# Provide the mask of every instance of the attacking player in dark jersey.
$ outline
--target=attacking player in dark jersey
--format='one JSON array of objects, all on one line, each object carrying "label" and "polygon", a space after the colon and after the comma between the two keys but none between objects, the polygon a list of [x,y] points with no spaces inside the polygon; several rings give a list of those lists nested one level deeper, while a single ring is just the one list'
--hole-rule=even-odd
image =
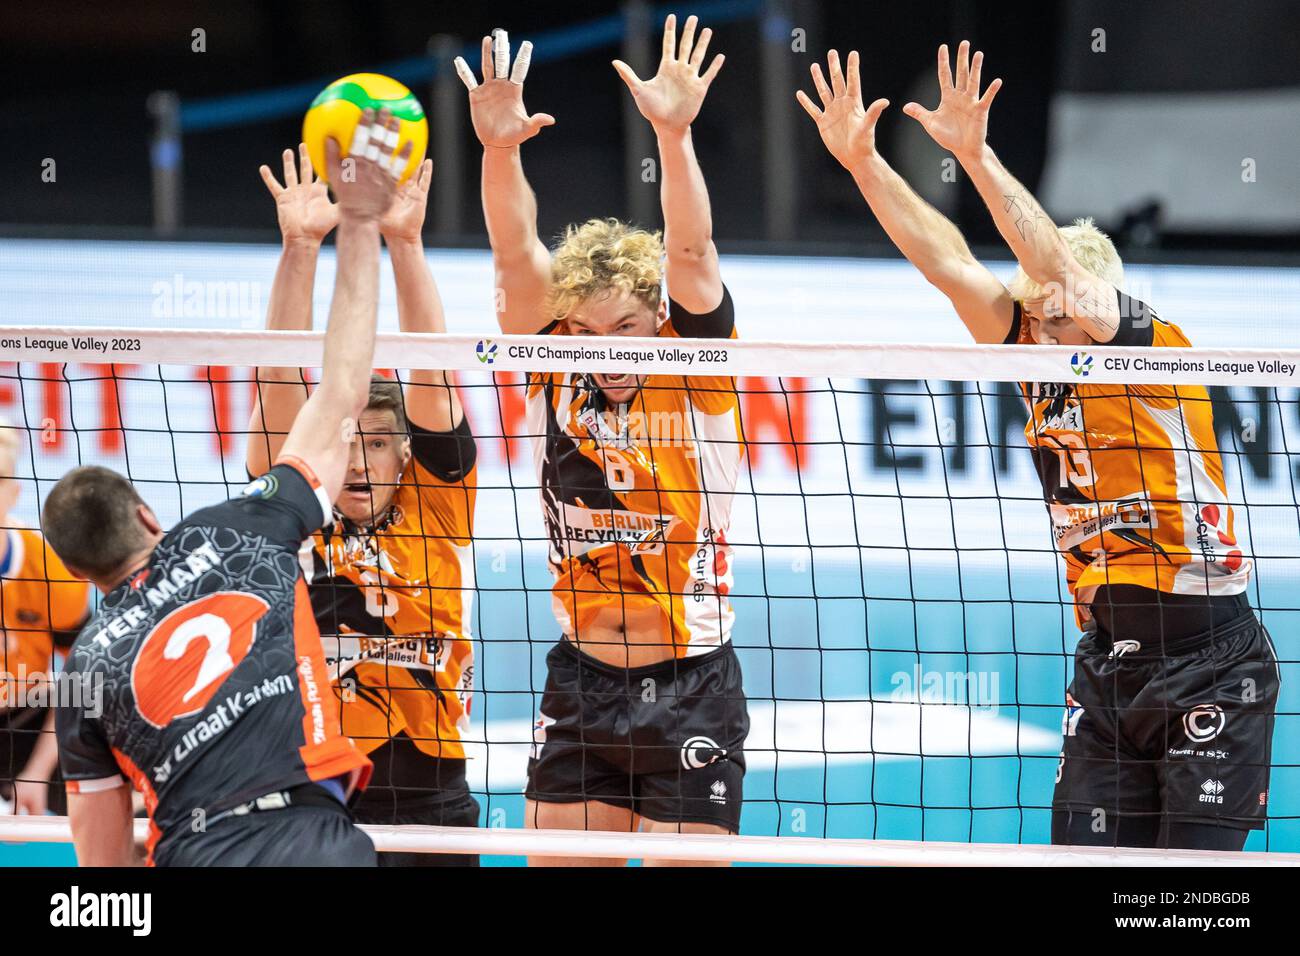
[{"label": "attacking player in dark jersey", "polygon": [[[550,546],[552,605],[562,636],[547,657],[548,670],[528,771],[526,822],[528,827],[724,834],[739,831],[749,722],[739,660],[731,644],[733,561],[726,535],[744,447],[734,380],[727,376],[535,373],[527,381],[528,418]],[[503,332],[561,336],[556,345],[590,336],[735,337],[734,311],[711,236],[711,207],[690,130],[724,58],[704,64],[712,32],[689,16],[678,41],[676,16],[667,17],[658,72],[645,82],[619,60],[614,65],[658,139],[664,236],[611,219],[596,219],[570,228],[552,252],[538,239],[536,201],[521,169],[520,145],[553,119],[524,111],[521,90],[532,48],[525,42],[510,70],[508,40],[502,32],[483,40],[481,85],[462,59],[456,66],[468,88],[473,126],[484,147],[482,197],[502,301],[498,318]],[[571,856],[541,862],[591,866],[609,862]]]},{"label": "attacking player in dark jersey", "polygon": [[[476,826],[480,812],[466,781],[466,758],[460,735],[468,723],[474,672],[470,624],[474,577],[471,543],[475,494],[475,443],[454,385],[441,370],[414,370],[406,387],[376,374],[355,437],[344,486],[333,504],[333,522],[303,545],[302,564],[331,675],[340,700],[342,730],[375,762],[373,781],[352,809],[359,823]],[[264,165],[261,174],[275,200],[284,245],[268,308],[268,329],[310,330],[313,280],[320,244],[338,219],[323,184],[314,181],[304,145],[298,171],[291,150],[283,154],[283,186]],[[445,331],[442,303],[424,256],[421,235],[433,167],[427,159],[399,192],[379,225],[393,266],[400,328],[405,332],[436,333]],[[247,465],[252,476],[267,471],[308,392],[300,368],[258,368],[259,389],[250,424]],[[379,865],[475,864],[476,856],[426,853],[383,853]]]},{"label": "attacking player in dark jersey", "polygon": [[[1078,646],[1063,725],[1064,740],[1053,802],[1053,843],[1241,850],[1249,830],[1264,826],[1279,675],[1271,639],[1245,598],[1253,565],[1237,542],[1207,391],[1202,387],[1072,383],[1022,384],[1029,415],[1027,433],[1083,637]],[[847,78],[834,51],[829,54],[830,86],[816,64],[811,70],[822,108],[798,92],[830,152],[853,174],[862,194],[898,248],[948,297],[977,343],[1188,347],[1186,335],[1123,291],[1123,266],[1111,241],[1087,220],[1059,229],[985,142],[989,109],[1002,81],[994,80],[981,96],[982,55],[962,42],[953,72],[946,45],[937,54],[941,102],[933,112],[911,102],[903,109],[962,164],[1021,266],[1008,288],[973,257],[957,229],[913,192],[875,151],[874,128],[888,101],[863,106],[856,52],[849,54]]]},{"label": "attacking player in dark jersey", "polygon": [[127,479],[103,467],[75,468],[56,485],[46,501],[41,523],[51,544],[73,573],[87,577],[104,595],[99,610],[77,638],[67,668],[82,686],[81,702],[59,707],[57,729],[74,841],[81,865],[128,865],[135,861],[128,781],[143,794],[150,819],[147,860],[158,865],[375,865],[374,845],[350,820],[345,801],[368,780],[372,763],[338,729],[338,717],[319,636],[297,560],[302,542],[332,519],[331,504],[343,485],[353,430],[368,398],[378,300],[379,222],[395,195],[394,171],[405,166],[405,156],[393,157],[397,123],[384,110],[377,119],[368,109],[362,119],[373,161],[358,153],[341,162],[338,143],[326,142],[329,167],[339,205],[338,266],[323,357],[322,381],[297,415],[275,465],[238,498],[192,513],[167,533]]}]

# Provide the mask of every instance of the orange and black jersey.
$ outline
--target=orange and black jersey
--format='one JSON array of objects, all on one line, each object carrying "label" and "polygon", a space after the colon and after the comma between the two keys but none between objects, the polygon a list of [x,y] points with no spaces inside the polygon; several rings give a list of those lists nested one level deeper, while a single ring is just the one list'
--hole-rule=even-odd
[{"label": "orange and black jersey", "polygon": [[[590,376],[567,373],[531,373],[528,380],[527,408],[555,582],[552,592],[553,611],[564,632],[578,637],[602,611],[659,610],[659,641],[680,658],[708,653],[728,641],[735,615],[728,596],[733,583],[732,550],[726,538],[743,449],[738,397],[732,376],[647,375],[633,401],[614,409]],[[734,306],[725,287],[720,305],[708,315],[693,315],[670,299],[668,317],[656,334],[661,337],[734,338]],[[564,328],[553,322],[542,334],[561,334]]]},{"label": "orange and black jersey", "polygon": [[[1237,541],[1207,388],[1200,386],[1093,384],[1079,372],[1075,381],[1064,383],[1021,383],[1030,414],[1026,432],[1049,510],[1056,545],[1065,560],[1069,587],[1080,603],[1087,605],[1098,587],[1129,585],[1169,594],[1226,597],[1244,592],[1253,566]],[[1177,326],[1162,320],[1148,305],[1118,293],[1121,326],[1109,346],[1189,347],[1191,343]],[[1030,342],[1029,330],[1017,302],[1007,344]]]},{"label": "orange and black jersey", "polygon": [[367,754],[402,731],[429,757],[464,758],[460,737],[468,719],[474,675],[471,626],[474,577],[472,540],[475,493],[476,446],[467,420],[451,431],[439,434],[410,423],[412,457],[387,512],[372,528],[359,527],[335,513],[332,523],[303,544],[300,558],[331,674],[342,690],[342,728]]},{"label": "orange and black jersey", "polygon": [[6,554],[0,565],[0,709],[11,706],[10,693],[21,682],[49,676],[55,652],[67,652],[88,615],[90,586],[87,582],[75,579],[38,531],[24,528],[8,528],[0,530],[7,538]]},{"label": "orange and black jersey", "polygon": [[199,808],[209,817],[264,794],[342,775],[355,776],[363,786],[371,763],[338,729],[338,717],[319,637],[297,561],[301,542],[331,516],[330,502],[304,463],[284,460],[247,487],[241,497],[193,513],[165,536],[142,569],[105,596],[98,611],[77,636],[67,669],[81,676],[81,699],[64,700],[56,714],[61,766],[70,793],[85,793],[119,786],[128,780],[143,793],[151,821],[150,859],[157,843],[184,839]]}]

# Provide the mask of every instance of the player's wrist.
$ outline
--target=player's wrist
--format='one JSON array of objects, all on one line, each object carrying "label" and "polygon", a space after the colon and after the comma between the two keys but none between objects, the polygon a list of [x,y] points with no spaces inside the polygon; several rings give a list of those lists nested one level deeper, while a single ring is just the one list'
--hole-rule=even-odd
[{"label": "player's wrist", "polygon": [[340,217],[339,226],[340,230],[346,229],[352,233],[373,234],[377,239],[380,234],[380,223],[383,212],[365,209],[356,209],[354,210],[340,210]]},{"label": "player's wrist", "polygon": [[997,159],[986,141],[981,141],[978,145],[961,151],[954,151],[954,155],[962,166],[968,170],[987,167]]},{"label": "player's wrist", "polygon": [[661,123],[651,123],[659,144],[680,144],[691,139],[691,127],[690,123],[678,126]]},{"label": "player's wrist", "polygon": [[304,234],[294,234],[292,235],[282,235],[282,249],[287,252],[318,252],[323,242],[324,236],[316,237]]},{"label": "player's wrist", "polygon": [[421,232],[410,233],[401,231],[385,230],[381,224],[380,231],[385,243],[390,251],[403,252],[423,252],[422,236]]},{"label": "player's wrist", "polygon": [[874,149],[849,158],[848,162],[842,161],[857,183],[861,186],[873,186],[880,181],[886,167],[883,159]]}]

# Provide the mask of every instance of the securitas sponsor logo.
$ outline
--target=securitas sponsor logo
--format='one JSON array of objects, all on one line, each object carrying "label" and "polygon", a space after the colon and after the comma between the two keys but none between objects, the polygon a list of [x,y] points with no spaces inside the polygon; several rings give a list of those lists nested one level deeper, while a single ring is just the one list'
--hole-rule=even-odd
[{"label": "securitas sponsor logo", "polygon": [[[1208,563],[1215,563],[1220,561],[1229,572],[1235,572],[1240,568],[1243,558],[1243,552],[1237,547],[1237,540],[1227,529],[1227,509],[1215,504],[1206,504],[1198,511],[1196,526],[1196,541],[1204,560]],[[1212,531],[1217,536],[1218,547],[1210,536]],[[1221,547],[1231,549],[1221,554]]]},{"label": "securitas sponsor logo", "polygon": [[494,364],[498,347],[497,345],[489,340],[480,340],[476,346],[476,355],[481,364],[490,365]]},{"label": "securitas sponsor logo", "polygon": [[1087,353],[1081,352],[1075,352],[1071,359],[1071,368],[1075,375],[1079,377],[1087,377],[1090,373],[1093,363],[1093,357]]}]

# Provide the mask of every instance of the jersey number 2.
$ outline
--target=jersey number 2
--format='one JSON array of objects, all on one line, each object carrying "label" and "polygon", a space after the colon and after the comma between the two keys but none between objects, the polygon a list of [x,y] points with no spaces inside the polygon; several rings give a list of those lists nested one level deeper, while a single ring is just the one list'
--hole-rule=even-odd
[{"label": "jersey number 2", "polygon": [[255,639],[256,623],[269,609],[267,602],[253,595],[239,592],[218,592],[193,602],[168,614],[143,640],[132,667],[131,682],[137,711],[151,725],[161,729],[177,719],[199,713],[216,693],[224,678],[245,658]]}]

